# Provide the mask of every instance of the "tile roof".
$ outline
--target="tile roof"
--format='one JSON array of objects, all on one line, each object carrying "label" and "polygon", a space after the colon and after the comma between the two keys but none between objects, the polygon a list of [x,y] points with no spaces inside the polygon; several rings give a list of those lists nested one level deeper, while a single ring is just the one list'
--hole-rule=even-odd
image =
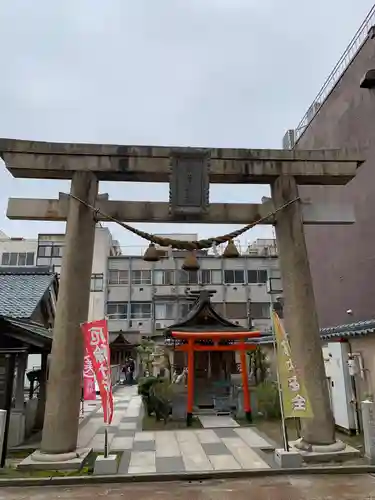
[{"label": "tile roof", "polygon": [[250,330],[231,322],[219,314],[215,309],[211,301],[211,296],[216,292],[213,290],[200,290],[198,291],[191,291],[188,297],[189,300],[194,300],[192,307],[184,318],[166,329],[166,335],[169,337],[172,331],[201,332],[209,331],[230,332],[250,332]]},{"label": "tile roof", "polygon": [[25,345],[37,347],[37,348],[50,350],[52,345],[52,331],[40,324],[26,319],[17,319],[6,317],[0,317],[0,328],[3,328],[5,335],[9,335],[11,337],[14,335],[20,335],[22,336],[17,338]]},{"label": "tile roof", "polygon": [[[322,340],[336,339],[341,338],[346,338],[362,336],[375,333],[375,319],[370,319],[372,320],[361,321],[354,323],[344,324],[333,327],[320,328],[320,336]],[[263,335],[259,338],[253,341],[260,344],[268,344],[273,343],[273,338],[272,333],[268,334],[263,333]]]},{"label": "tile roof", "polygon": [[322,339],[341,338],[366,335],[375,332],[375,319],[370,319],[372,320],[360,321],[355,323],[345,324],[340,325],[333,327],[323,328],[319,331]]},{"label": "tile roof", "polygon": [[54,280],[56,275],[51,273],[49,270],[32,268],[26,269],[20,268],[16,269],[12,268],[0,268],[0,316],[5,316],[15,318],[30,318],[48,288]]},{"label": "tile roof", "polygon": [[3,319],[5,319],[7,323],[17,328],[21,328],[27,331],[32,334],[44,337],[52,340],[53,334],[52,330],[47,329],[42,325],[38,323],[28,320],[15,319],[7,317]]}]

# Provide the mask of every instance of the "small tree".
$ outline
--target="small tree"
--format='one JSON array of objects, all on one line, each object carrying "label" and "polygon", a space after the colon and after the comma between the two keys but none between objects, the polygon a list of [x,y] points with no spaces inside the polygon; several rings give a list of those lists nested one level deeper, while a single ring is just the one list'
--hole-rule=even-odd
[{"label": "small tree", "polygon": [[266,380],[269,366],[266,355],[265,355],[260,346],[256,346],[256,349],[248,353],[249,359],[249,373],[254,379],[256,385],[265,381]]},{"label": "small tree", "polygon": [[154,353],[155,347],[155,343],[151,340],[146,339],[142,339],[140,345],[136,349],[139,355],[141,364],[144,371],[148,371],[149,375],[152,375],[152,364]]}]

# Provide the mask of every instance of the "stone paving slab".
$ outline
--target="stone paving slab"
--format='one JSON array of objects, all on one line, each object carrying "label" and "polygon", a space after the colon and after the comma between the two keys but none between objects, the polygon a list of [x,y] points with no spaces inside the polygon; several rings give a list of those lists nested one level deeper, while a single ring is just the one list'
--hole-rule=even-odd
[{"label": "stone paving slab", "polygon": [[152,473],[156,473],[156,461],[155,452],[148,451],[146,452],[132,452],[129,465],[128,474],[139,474]]},{"label": "stone paving slab", "polygon": [[121,422],[119,425],[119,430],[123,431],[126,430],[134,430],[134,432],[137,428],[137,422],[125,422],[121,421]]},{"label": "stone paving slab", "polygon": [[237,428],[233,431],[244,441],[251,447],[256,448],[263,448],[261,449],[273,448],[273,444],[269,441],[263,437],[253,428],[249,427],[243,428]]},{"label": "stone paving slab", "polygon": [[222,443],[221,442],[220,438],[217,434],[217,433],[210,429],[204,429],[202,430],[196,430],[195,433],[202,444]]},{"label": "stone paving slab", "polygon": [[133,450],[134,442],[134,438],[132,437],[115,437],[111,443],[110,446],[110,451],[113,452],[120,452],[126,450]]},{"label": "stone paving slab", "polygon": [[151,451],[155,452],[156,451],[156,447],[154,439],[150,441],[134,441],[133,447],[133,451],[135,452],[146,451]]},{"label": "stone paving slab", "polygon": [[215,433],[220,439],[225,438],[237,438],[238,436],[239,435],[235,433],[235,429],[231,428],[218,428],[220,429],[215,429]]},{"label": "stone paving slab", "polygon": [[201,445],[204,451],[208,456],[215,455],[231,455],[230,451],[223,442],[219,442],[221,443],[202,443]]},{"label": "stone paving slab", "polygon": [[116,433],[116,437],[132,437],[134,438],[136,430],[126,430],[118,429]]},{"label": "stone paving slab", "polygon": [[212,463],[214,470],[222,471],[227,470],[225,471],[236,470],[240,470],[241,466],[235,459],[232,455],[225,454],[223,455],[213,455],[209,457],[211,463]]},{"label": "stone paving slab", "polygon": [[178,473],[185,472],[185,468],[184,463],[181,457],[156,457],[155,463],[156,467],[156,471],[158,474],[167,473]]},{"label": "stone paving slab", "polygon": [[204,429],[205,428],[232,428],[239,427],[239,423],[229,416],[203,416],[203,415],[198,417]]}]

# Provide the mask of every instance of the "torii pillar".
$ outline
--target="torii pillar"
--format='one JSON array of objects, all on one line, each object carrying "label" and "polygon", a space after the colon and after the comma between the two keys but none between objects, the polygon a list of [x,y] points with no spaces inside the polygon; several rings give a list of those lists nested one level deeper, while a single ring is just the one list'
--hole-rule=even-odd
[{"label": "torii pillar", "polygon": [[[303,227],[301,208],[300,202],[298,201],[287,207],[276,215],[275,226],[285,304],[284,308],[286,330],[289,336],[292,353],[292,357],[297,369],[302,375],[313,412],[313,419],[301,419],[302,429],[302,438],[295,446],[307,451],[318,450],[323,446],[329,446],[337,451],[345,446],[340,442],[336,442],[334,421],[331,409],[319,331],[319,326],[312,281]],[[281,206],[298,196],[298,188],[295,178],[291,176],[279,176],[271,187],[273,201],[276,206]]]},{"label": "torii pillar", "polygon": [[[94,211],[72,197],[70,199],[59,291],[54,329],[54,336],[50,364],[46,406],[41,447],[41,455],[71,454],[76,456],[83,363],[83,336],[79,325],[87,320],[89,306],[90,286],[96,222]],[[98,191],[98,180],[92,172],[73,172],[70,193],[89,204],[94,206]]]}]

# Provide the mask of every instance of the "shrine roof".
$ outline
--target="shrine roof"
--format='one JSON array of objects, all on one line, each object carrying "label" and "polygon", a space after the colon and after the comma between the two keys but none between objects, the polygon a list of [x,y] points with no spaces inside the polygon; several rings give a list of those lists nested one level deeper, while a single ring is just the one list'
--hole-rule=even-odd
[{"label": "shrine roof", "polygon": [[201,333],[210,332],[221,333],[231,333],[249,332],[252,331],[241,326],[233,323],[220,315],[215,309],[211,301],[211,297],[216,291],[202,290],[196,292],[191,292],[189,297],[191,300],[195,300],[192,307],[186,316],[180,321],[170,326],[166,330],[166,335],[170,336],[172,332]]},{"label": "shrine roof", "polygon": [[16,268],[12,267],[6,267],[0,268],[0,315],[13,318],[22,319],[30,319],[45,295],[52,286],[58,287],[57,276],[47,267],[41,266],[39,267],[20,267]]}]

